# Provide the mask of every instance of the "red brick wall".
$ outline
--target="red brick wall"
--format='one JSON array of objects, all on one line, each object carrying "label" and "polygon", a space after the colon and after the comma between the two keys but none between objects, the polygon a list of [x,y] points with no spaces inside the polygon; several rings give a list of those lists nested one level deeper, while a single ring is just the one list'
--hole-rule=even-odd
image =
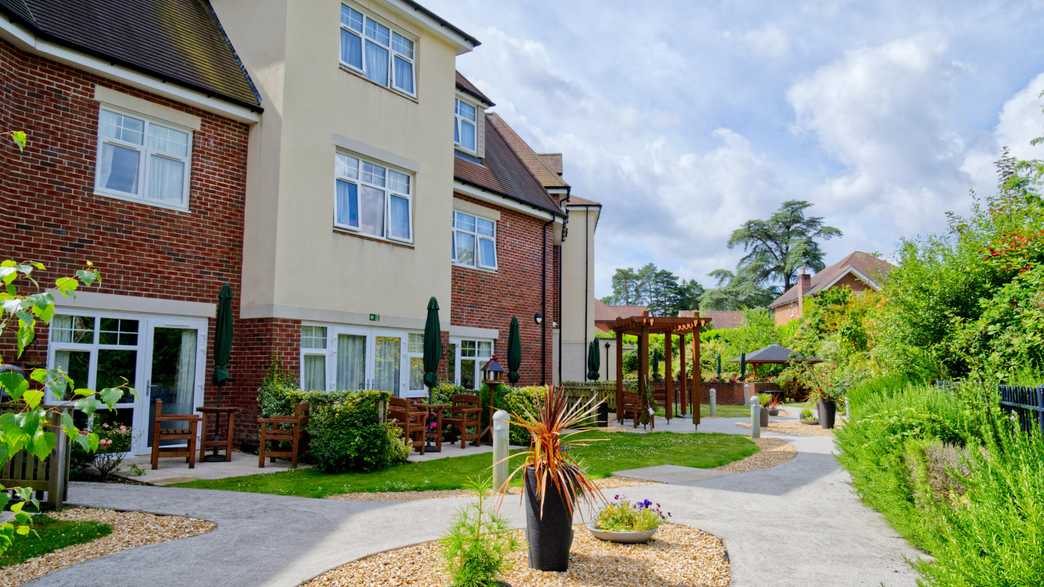
[{"label": "red brick wall", "polygon": [[[554,261],[553,230],[545,221],[504,208],[499,208],[500,219],[497,225],[498,270],[493,272],[456,266],[452,267],[452,300],[451,325],[499,329],[500,336],[495,345],[495,352],[506,368],[506,351],[511,317],[516,316],[519,320],[522,345],[521,385],[535,385],[552,381],[552,347],[551,322],[557,314],[557,284]],[[541,271],[546,271],[546,309],[542,306]],[[533,315],[544,311],[545,319],[541,325],[534,324]],[[541,355],[541,329],[546,329],[544,351]],[[544,268],[544,242],[547,248],[547,264]],[[476,202],[489,208],[489,203]],[[458,198],[470,200],[458,194]]]},{"label": "red brick wall", "polygon": [[[238,313],[249,126],[27,54],[0,40],[0,131],[23,129],[29,133],[29,146],[23,155],[7,143],[0,146],[4,158],[0,186],[0,258],[42,261],[49,268],[40,278],[41,283],[53,283],[54,277],[71,274],[89,259],[102,271],[102,284],[89,290],[93,292],[215,303],[221,285],[227,281],[234,290],[234,313]],[[193,136],[189,213],[93,195],[99,103],[93,99],[95,83],[200,117],[203,123]],[[41,366],[45,361],[46,335],[44,330],[24,362]],[[207,397],[213,396],[211,352],[208,348]],[[238,376],[234,349],[232,377]],[[235,346],[242,345],[242,336],[236,336]],[[213,319],[208,342],[213,342]]]},{"label": "red brick wall", "polygon": [[[257,415],[257,390],[274,361],[278,363],[297,379],[300,357],[300,320],[266,318],[238,320],[235,325],[233,364],[230,381],[221,391],[224,403],[242,408],[238,418],[237,435],[243,444],[253,446],[257,444],[256,421]],[[209,394],[218,393],[216,389],[208,389],[208,402],[213,402],[214,396]]]}]

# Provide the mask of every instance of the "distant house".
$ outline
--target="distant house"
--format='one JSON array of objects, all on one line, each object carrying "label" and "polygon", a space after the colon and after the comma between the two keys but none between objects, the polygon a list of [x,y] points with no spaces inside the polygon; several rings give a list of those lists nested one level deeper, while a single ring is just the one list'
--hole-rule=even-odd
[{"label": "distant house", "polygon": [[[738,310],[730,311],[708,310],[699,311],[700,316],[711,320],[710,329],[729,329],[742,327],[746,325],[746,319],[743,311]],[[678,317],[693,317],[695,313],[694,309],[687,311],[679,311]]]},{"label": "distant house", "polygon": [[594,299],[595,321],[595,325],[598,330],[605,332],[611,331],[611,324],[618,318],[624,318],[642,315],[648,309],[644,306],[632,305],[610,305],[600,300]]},{"label": "distant house", "polygon": [[890,263],[869,253],[858,251],[854,251],[835,264],[826,267],[814,275],[801,274],[798,283],[786,291],[769,305],[777,325],[785,324],[801,316],[803,312],[804,298],[835,287],[842,286],[848,287],[854,292],[860,292],[868,289],[879,290],[884,279],[893,267]]}]

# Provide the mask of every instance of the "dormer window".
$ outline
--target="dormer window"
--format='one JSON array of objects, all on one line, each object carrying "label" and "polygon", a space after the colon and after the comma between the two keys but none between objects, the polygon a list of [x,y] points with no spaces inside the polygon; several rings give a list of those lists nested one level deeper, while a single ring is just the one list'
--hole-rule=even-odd
[{"label": "dormer window", "polygon": [[456,146],[471,153],[477,152],[477,119],[478,109],[476,105],[457,97],[455,109],[455,128],[454,141]]},{"label": "dormer window", "polygon": [[415,42],[404,34],[385,25],[368,15],[346,4],[342,4],[340,21],[341,35],[340,61],[343,66],[360,73],[372,82],[412,96],[416,96],[415,79]]}]

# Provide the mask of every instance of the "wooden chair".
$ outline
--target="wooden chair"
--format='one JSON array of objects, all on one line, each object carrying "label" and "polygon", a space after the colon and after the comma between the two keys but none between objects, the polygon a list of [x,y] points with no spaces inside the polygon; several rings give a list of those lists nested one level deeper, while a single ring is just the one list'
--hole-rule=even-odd
[{"label": "wooden chair", "polygon": [[397,425],[402,429],[404,438],[410,443],[417,452],[423,453],[426,439],[427,410],[418,409],[412,402],[404,398],[392,397],[389,402],[388,413],[388,418],[396,421]]},{"label": "wooden chair", "polygon": [[621,396],[620,404],[617,408],[619,412],[619,416],[621,420],[625,420],[630,417],[634,420],[634,427],[637,428],[639,424],[641,416],[641,410],[642,402],[640,396],[636,393],[624,392]]},{"label": "wooden chair", "polygon": [[[161,456],[184,456],[190,468],[195,468],[198,425],[200,417],[194,414],[177,414],[163,415],[163,400],[155,400],[154,405],[152,440],[151,467],[154,470],[158,469],[158,461]],[[162,442],[179,441],[186,441],[186,446],[161,446]],[[187,427],[163,428],[164,423],[186,423]]]},{"label": "wooden chair", "polygon": [[[274,464],[275,458],[290,458],[291,466],[296,468],[302,444],[302,438],[308,418],[308,404],[305,400],[296,406],[293,416],[277,416],[265,418],[258,418],[259,446],[259,468],[264,468],[266,455]],[[268,442],[290,442],[290,450],[273,450],[268,448]]]},{"label": "wooden chair", "polygon": [[481,437],[481,400],[478,395],[470,394],[456,394],[451,399],[451,404],[442,420],[443,425],[452,424],[458,430],[460,438],[460,445],[462,449],[466,447],[466,442],[470,440],[473,445],[478,445]]}]

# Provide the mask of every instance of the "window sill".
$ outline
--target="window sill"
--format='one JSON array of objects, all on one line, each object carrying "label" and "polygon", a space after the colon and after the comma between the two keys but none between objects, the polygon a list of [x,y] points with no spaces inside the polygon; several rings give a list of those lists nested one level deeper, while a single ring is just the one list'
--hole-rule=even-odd
[{"label": "window sill", "polygon": [[419,104],[419,99],[415,96],[413,96],[395,88],[377,83],[367,77],[363,73],[341,63],[339,63],[339,68],[343,71],[352,75],[374,86],[411,102]]},{"label": "window sill", "polygon": [[472,266],[455,262],[451,262],[454,267],[487,273],[491,273],[493,274],[497,273],[497,269],[493,268],[487,268],[475,266]]},{"label": "window sill", "polygon": [[406,242],[369,235],[349,229],[333,226],[333,232],[340,234],[351,236],[366,240],[395,246],[410,249],[415,249],[415,243],[410,242]]},{"label": "window sill", "polygon": [[94,190],[93,195],[95,196],[113,199],[172,211],[191,214],[190,208],[186,206],[178,206],[134,197]]}]

